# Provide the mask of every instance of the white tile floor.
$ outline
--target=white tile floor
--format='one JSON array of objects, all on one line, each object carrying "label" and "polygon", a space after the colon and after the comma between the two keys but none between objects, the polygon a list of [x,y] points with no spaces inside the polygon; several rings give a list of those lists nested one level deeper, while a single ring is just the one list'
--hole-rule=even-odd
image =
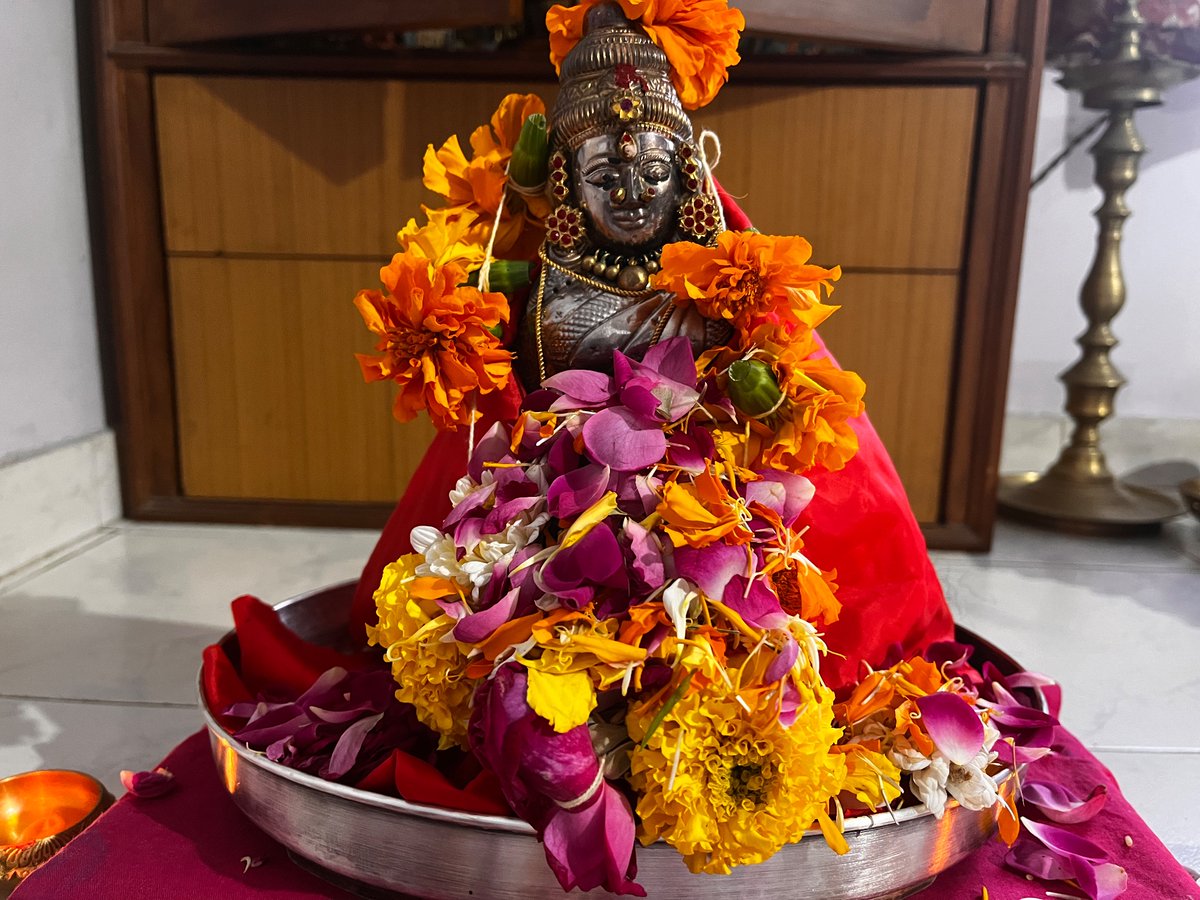
[{"label": "white tile floor", "polygon": [[[194,707],[196,673],[201,649],[229,628],[228,601],[244,592],[272,601],[356,575],[375,538],[368,532],[267,528],[122,524],[105,530],[48,563],[0,582],[0,776],[41,766],[65,766],[94,772],[116,790],[118,770],[148,768],[201,724]],[[1200,523],[1179,520],[1162,537],[1135,541],[1071,538],[1002,523],[991,555],[937,553],[935,561],[958,621],[998,643],[1026,666],[1060,678],[1065,688],[1064,722],[1102,756],[1133,803],[1183,862],[1200,869]]]}]

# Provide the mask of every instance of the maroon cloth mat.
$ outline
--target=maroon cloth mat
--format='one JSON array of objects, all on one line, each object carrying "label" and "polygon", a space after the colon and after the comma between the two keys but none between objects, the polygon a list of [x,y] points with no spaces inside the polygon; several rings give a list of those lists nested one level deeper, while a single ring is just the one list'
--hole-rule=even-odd
[{"label": "maroon cloth mat", "polygon": [[[277,900],[352,897],[293,864],[282,846],[264,834],[239,811],[219,781],[205,732],[188,737],[162,764],[176,775],[177,787],[170,793],[155,799],[124,798],[16,890],[11,900],[238,900],[267,897]],[[1109,772],[1073,738],[1062,732],[1066,743],[1063,755],[1039,763],[1038,775],[1083,788],[1104,780],[1109,786],[1109,800],[1100,814],[1080,830],[1129,870],[1129,888],[1122,898],[1133,900],[1200,900],[1200,890],[1123,798]],[[985,885],[993,900],[1045,897],[1047,887],[1003,868],[1006,847],[995,839],[974,855],[939,877],[933,886],[915,896],[921,900],[978,900]],[[1060,884],[1050,889],[1079,896],[1080,892]],[[246,870],[245,857],[261,863]],[[1132,847],[1126,846],[1125,835],[1132,837]]]}]

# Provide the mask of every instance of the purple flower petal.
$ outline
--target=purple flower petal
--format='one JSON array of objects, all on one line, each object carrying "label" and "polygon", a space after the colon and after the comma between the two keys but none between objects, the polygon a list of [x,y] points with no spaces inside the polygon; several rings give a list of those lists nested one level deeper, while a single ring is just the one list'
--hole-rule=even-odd
[{"label": "purple flower petal", "polygon": [[656,371],[664,377],[692,389],[696,389],[697,379],[695,358],[690,341],[686,337],[680,336],[662,342],[650,348],[643,357],[642,363],[646,368]]},{"label": "purple flower petal", "polygon": [[1097,784],[1086,798],[1080,797],[1063,785],[1046,782],[1030,781],[1022,784],[1021,795],[1023,801],[1037,809],[1043,816],[1061,824],[1077,824],[1090,820],[1103,808],[1107,799],[1107,787],[1103,784]]},{"label": "purple flower petal", "polygon": [[778,514],[784,525],[793,526],[815,495],[815,487],[809,479],[801,475],[775,470],[761,472],[762,479],[744,485],[744,496],[747,502],[758,503]]},{"label": "purple flower petal", "polygon": [[452,632],[455,640],[473,644],[481,642],[512,617],[517,604],[519,591],[514,589],[491,607],[464,617],[458,621]]},{"label": "purple flower petal", "polygon": [[600,887],[609,891],[644,896],[644,891],[632,879],[636,874],[633,815],[623,798],[600,777],[600,766],[585,724],[560,734],[533,712],[526,701],[527,677],[521,665],[511,664],[502,666],[476,690],[469,732],[470,745],[478,760],[497,776],[501,789],[513,810],[537,829],[551,867],[565,891],[578,886],[583,892]]},{"label": "purple flower petal", "polygon": [[134,772],[123,769],[120,773],[120,781],[129,794],[139,799],[149,799],[162,796],[173,790],[176,786],[174,775],[167,769],[160,767],[152,771],[144,771]]},{"label": "purple flower petal", "polygon": [[554,809],[542,834],[548,861],[565,892],[577,887],[584,892],[602,886],[617,894],[644,897],[646,891],[633,880],[636,876],[636,861],[634,855],[635,826],[632,811],[626,798],[605,781],[592,802],[573,810]]},{"label": "purple flower petal", "polygon": [[616,537],[607,524],[601,523],[592,529],[577,543],[554,554],[541,568],[538,576],[542,589],[558,598],[567,608],[580,609],[593,599],[598,588],[610,588],[628,592],[628,581],[624,557]]},{"label": "purple flower petal", "polygon": [[612,471],[606,466],[588,464],[580,468],[569,471],[555,479],[550,485],[547,495],[547,509],[551,515],[559,519],[573,518],[594,505],[608,491]]},{"label": "purple flower petal", "polygon": [[1070,872],[1059,855],[1031,839],[1022,839],[1007,853],[1005,863],[1023,874],[1028,874],[1045,881],[1065,881],[1072,877]]},{"label": "purple flower petal", "polygon": [[922,723],[937,748],[952,762],[959,765],[966,765],[982,750],[985,734],[984,725],[977,712],[961,697],[953,693],[940,692],[918,698],[916,702],[921,714]]},{"label": "purple flower petal", "polygon": [[719,599],[723,597],[727,586],[735,576],[747,574],[748,560],[745,548],[718,542],[702,548],[682,547],[675,548],[673,555],[675,574],[692,582],[711,599]]},{"label": "purple flower petal", "polygon": [[358,720],[348,727],[339,737],[331,755],[327,768],[322,773],[322,777],[335,780],[344,776],[353,768],[368,734],[374,728],[382,721],[384,714],[381,712]]},{"label": "purple flower petal", "polygon": [[650,389],[640,384],[635,383],[624,386],[620,393],[620,401],[622,406],[629,409],[640,419],[650,423],[657,423],[659,417],[660,401]]},{"label": "purple flower petal", "polygon": [[1067,874],[1091,900],[1112,900],[1124,892],[1127,886],[1127,874],[1123,868],[1109,861],[1107,854],[1103,849],[1085,838],[1063,828],[1036,822],[1022,816],[1021,820],[1027,832],[1039,841],[1055,856],[1058,863]]},{"label": "purple flower petal", "polygon": [[543,383],[543,388],[556,391],[563,395],[551,404],[551,410],[556,411],[604,407],[612,400],[614,391],[611,377],[598,371],[579,369],[561,371],[549,377]]},{"label": "purple flower petal", "polygon": [[666,451],[666,438],[660,427],[653,425],[647,426],[629,411],[618,407],[604,410],[589,418],[583,429],[584,444],[592,459],[617,471],[627,472],[645,468],[661,461]]},{"label": "purple flower petal", "polygon": [[779,632],[785,639],[784,647],[778,653],[775,659],[766,669],[763,676],[764,683],[771,684],[783,678],[790,672],[798,657],[799,647],[794,637],[788,632]]},{"label": "purple flower petal", "polygon": [[485,462],[495,461],[508,453],[511,438],[509,430],[502,423],[496,423],[483,436],[479,441],[471,454],[468,466],[468,472],[475,483],[481,481]]},{"label": "purple flower petal", "polygon": [[[755,578],[747,590],[748,578],[742,574],[733,578],[724,590],[722,602],[739,615],[750,626],[766,629],[786,629],[788,617],[781,607],[778,597],[765,583],[761,576]],[[701,548],[702,552],[710,548]]]},{"label": "purple flower petal", "polygon": [[657,537],[651,532],[633,520],[628,520],[625,525],[623,532],[628,545],[629,568],[637,581],[637,592],[643,596],[656,590],[665,583],[665,567],[662,549]]}]

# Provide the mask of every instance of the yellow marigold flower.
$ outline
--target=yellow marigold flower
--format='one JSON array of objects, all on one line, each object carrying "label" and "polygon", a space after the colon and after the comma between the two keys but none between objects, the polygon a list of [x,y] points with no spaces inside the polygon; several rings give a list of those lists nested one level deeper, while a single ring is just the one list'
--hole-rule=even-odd
[{"label": "yellow marigold flower", "polygon": [[424,560],[419,554],[408,554],[385,568],[380,586],[375,595],[378,623],[367,628],[369,645],[385,647],[385,659],[391,663],[393,677],[399,686],[396,692],[397,699],[413,706],[420,721],[440,735],[439,748],[466,746],[466,737],[475,683],[464,675],[468,658],[455,641],[445,639],[456,622],[442,612],[430,596],[446,596],[454,593],[453,585],[442,579],[416,577],[416,566]]},{"label": "yellow marigold flower", "polygon": [[[672,69],[672,80],[683,106],[688,109],[695,109],[710,103],[728,79],[728,69],[740,61],[737,46],[745,21],[741,11],[730,9],[727,0],[619,0],[626,17],[640,22],[649,37],[666,53]],[[546,18],[550,39],[551,61],[558,70],[566,56],[582,37],[586,13],[601,0],[583,0],[579,5],[568,7],[558,5],[551,7]]]},{"label": "yellow marigold flower", "polygon": [[397,233],[398,242],[404,250],[426,259],[435,267],[457,265],[468,271],[479,267],[484,263],[486,236],[482,228],[474,227],[470,219],[453,215],[444,209],[423,208],[428,222],[420,227],[414,217]]},{"label": "yellow marigold flower", "polygon": [[492,330],[508,320],[509,308],[505,295],[495,292],[483,293],[471,286],[461,286],[467,272],[456,262],[436,266],[416,249],[394,255],[392,262],[380,272],[387,292],[363,290],[354,301],[368,328],[380,338],[375,349],[384,355],[356,354],[366,381],[393,380],[400,388],[392,410],[397,421],[409,421],[424,408],[440,430],[468,424],[472,414],[469,399],[475,394],[485,394],[505,387],[511,372],[511,356]]},{"label": "yellow marigold flower", "polygon": [[[770,703],[749,703],[750,713],[720,681],[700,690],[694,686],[662,717],[660,700],[631,707],[627,721],[630,736],[638,743],[631,755],[631,783],[638,795],[639,839],[646,845],[661,837],[680,852],[692,872],[728,874],[735,865],[755,864],[769,858],[786,843],[797,842],[814,823],[828,822],[827,803],[841,791],[847,772],[844,755],[830,752],[842,732],[831,725],[833,694],[817,681],[800,684],[801,700],[795,724],[786,728],[779,723],[777,706]],[[647,740],[648,727],[661,716],[661,722]]]},{"label": "yellow marigold flower", "polygon": [[799,236],[773,236],[751,232],[726,231],[719,235],[715,246],[709,247],[686,241],[664,245],[660,259],[661,270],[653,279],[654,287],[672,292],[680,305],[694,305],[704,317],[729,321],[740,331],[744,344],[756,326],[766,323],[778,324],[785,330],[815,327],[810,316],[804,314],[819,304],[821,290],[831,291],[833,283],[841,277],[840,268],[828,269],[807,263],[813,250],[808,241]]}]

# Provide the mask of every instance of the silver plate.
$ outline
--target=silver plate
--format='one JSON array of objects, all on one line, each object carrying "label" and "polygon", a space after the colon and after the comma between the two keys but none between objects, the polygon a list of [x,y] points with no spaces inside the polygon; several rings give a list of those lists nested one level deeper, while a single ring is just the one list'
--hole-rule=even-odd
[{"label": "silver plate", "polygon": [[[346,882],[434,900],[480,897],[489,900],[562,900],[564,894],[551,872],[531,827],[519,819],[464,813],[413,803],[332,783],[276,764],[234,740],[216,721],[201,696],[201,705],[221,780],[240,809],[263,830],[294,853]],[[851,852],[840,857],[827,847],[819,832],[812,832],[799,843],[788,845],[765,863],[738,868],[729,877],[690,874],[676,851],[662,842],[637,850],[638,879],[653,900],[879,900],[902,897],[930,883],[935,876],[979,848],[995,832],[996,812],[966,810],[951,802],[940,821],[921,806],[847,820],[844,827]],[[353,582],[302,594],[276,606],[283,623],[307,640],[331,646],[345,645],[348,635],[347,621]],[[966,629],[958,628],[957,639],[972,644],[1007,673],[1017,668],[1011,659]],[[230,631],[220,644],[238,661],[237,636]],[[997,777],[1006,793],[1013,788],[1005,772]],[[602,890],[588,896],[612,896]]]}]

